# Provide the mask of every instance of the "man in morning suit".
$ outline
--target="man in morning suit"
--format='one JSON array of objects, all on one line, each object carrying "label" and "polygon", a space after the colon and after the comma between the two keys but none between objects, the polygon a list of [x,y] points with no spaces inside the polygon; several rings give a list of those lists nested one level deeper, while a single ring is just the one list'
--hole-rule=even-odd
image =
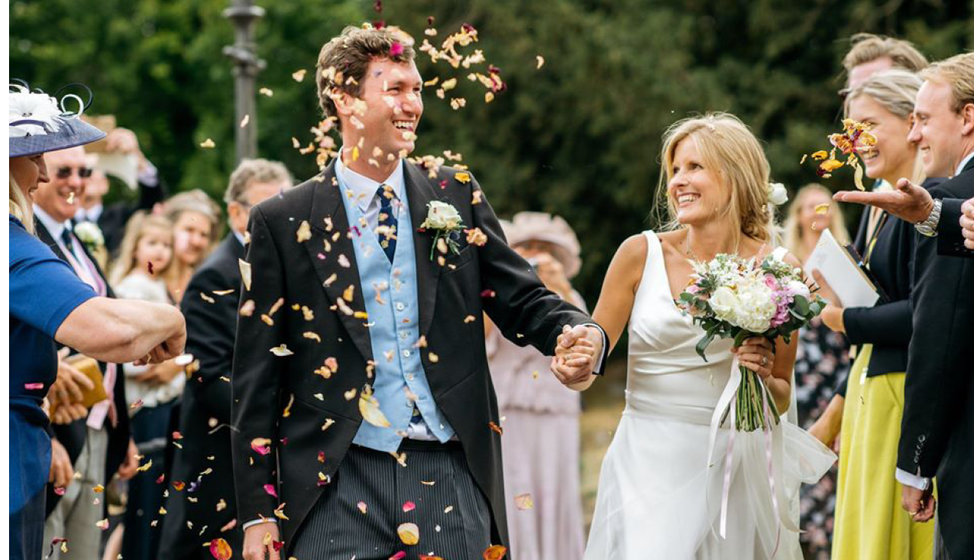
[{"label": "man in morning suit", "polygon": [[343,143],[340,156],[314,178],[253,208],[235,349],[232,381],[233,459],[239,514],[245,528],[244,559],[388,558],[397,554],[433,554],[447,558],[480,558],[489,545],[507,545],[500,451],[500,420],[486,360],[481,313],[486,312],[510,340],[549,353],[557,349],[569,374],[586,376],[602,369],[595,356],[606,347],[604,333],[583,313],[543,287],[526,261],[508,247],[495,216],[472,173],[445,167],[425,168],[404,158],[411,152],[422,111],[421,78],[415,65],[411,38],[392,29],[349,28],[322,47],[317,64],[317,88],[321,109],[339,122]]},{"label": "man in morning suit", "polygon": [[[116,370],[117,364],[100,364],[107,393],[113,397],[96,404],[82,418],[53,418],[52,451],[52,469],[59,468],[61,463],[66,461],[80,477],[70,483],[60,496],[49,483],[47,497],[47,515],[44,531],[45,543],[57,537],[70,539],[72,556],[90,558],[98,557],[102,531],[95,523],[105,518],[104,504],[94,505],[92,489],[106,484],[116,472],[124,479],[132,478],[136,471],[136,448],[131,439],[123,376]],[[34,196],[37,235],[44,242],[101,296],[113,297],[112,291],[96,261],[73,232],[71,219],[76,211],[85,187],[85,179],[89,174],[83,148],[79,146],[46,154],[51,180],[40,184]],[[60,551],[56,546],[53,558],[58,559]],[[59,364],[59,368],[69,368],[67,364]]]},{"label": "man in morning suit", "polygon": [[[892,193],[837,193],[835,199],[872,204],[915,224],[920,235],[913,260],[913,323],[896,478],[903,484],[903,507],[918,521],[927,521],[938,510],[936,558],[972,558],[973,543],[973,251],[965,246],[959,218],[964,201],[973,198],[974,55],[968,52],[931,65],[920,73],[925,80],[916,97],[915,122],[907,138],[918,145],[927,176],[952,178],[927,191],[902,179]],[[931,495],[931,477],[936,476],[938,505]]]},{"label": "man in morning suit", "polygon": [[163,524],[159,560],[209,560],[213,557],[207,544],[217,538],[224,538],[234,551],[241,551],[242,531],[236,522],[237,514],[231,455],[231,386],[230,381],[241,280],[239,260],[245,258],[245,238],[249,210],[259,203],[283,192],[292,186],[291,176],[283,164],[263,159],[248,159],[242,161],[233,173],[224,196],[231,231],[191,278],[181,305],[187,324],[189,339],[185,350],[199,360],[199,369],[191,375],[185,385],[180,412],[179,438],[170,481],[183,484],[183,490],[170,489]]}]

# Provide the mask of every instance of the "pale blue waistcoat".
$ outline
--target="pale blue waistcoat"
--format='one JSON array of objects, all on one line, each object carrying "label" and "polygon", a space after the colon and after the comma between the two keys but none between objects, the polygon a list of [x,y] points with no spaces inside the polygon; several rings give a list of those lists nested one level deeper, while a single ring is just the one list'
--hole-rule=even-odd
[{"label": "pale blue waistcoat", "polygon": [[[377,239],[373,224],[365,229],[361,221],[363,214],[357,203],[347,195],[347,188],[338,172],[338,185],[347,214],[352,233],[352,241],[369,323],[369,330],[375,368],[374,395],[391,426],[384,429],[363,420],[353,440],[354,444],[385,452],[396,451],[406,434],[415,406],[430,430],[443,444],[454,435],[454,431],[435,403],[422,365],[421,354],[427,349],[417,347],[420,336],[416,261],[413,238],[413,227],[404,188],[396,195],[402,205],[397,222],[397,243],[393,264],[389,262]],[[408,397],[406,389],[416,396],[415,404]],[[376,296],[380,291],[380,304]]]}]

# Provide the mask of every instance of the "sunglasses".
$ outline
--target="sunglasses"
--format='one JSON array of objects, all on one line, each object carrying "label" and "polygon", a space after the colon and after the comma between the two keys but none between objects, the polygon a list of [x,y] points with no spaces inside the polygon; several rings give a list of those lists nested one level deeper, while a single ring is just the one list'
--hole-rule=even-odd
[{"label": "sunglasses", "polygon": [[77,169],[77,173],[80,178],[87,178],[92,175],[93,169],[89,167],[79,167],[75,168],[67,166],[57,168],[56,175],[59,179],[66,179],[72,175],[73,171]]}]

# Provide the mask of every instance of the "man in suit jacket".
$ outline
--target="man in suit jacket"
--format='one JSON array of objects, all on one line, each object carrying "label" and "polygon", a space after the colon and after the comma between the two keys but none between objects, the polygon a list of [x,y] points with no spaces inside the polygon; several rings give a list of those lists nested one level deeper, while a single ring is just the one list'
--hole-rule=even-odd
[{"label": "man in suit jacket", "polygon": [[164,201],[167,196],[167,189],[159,176],[157,169],[145,156],[140,149],[136,135],[129,129],[119,127],[110,131],[105,140],[105,151],[124,154],[135,154],[139,162],[137,182],[138,188],[138,199],[134,202],[121,201],[108,206],[103,206],[103,197],[108,194],[109,182],[104,173],[97,168],[98,154],[90,154],[96,165],[92,178],[88,183],[75,217],[78,222],[92,222],[97,224],[102,232],[108,253],[115,256],[125,232],[125,226],[134,213],[139,210],[151,211],[155,205]]},{"label": "man in suit jacket", "polygon": [[291,176],[281,163],[260,159],[242,161],[232,175],[224,197],[231,231],[195,273],[191,279],[181,305],[188,329],[187,351],[199,361],[199,369],[190,376],[184,388],[180,412],[179,439],[170,479],[172,484],[166,506],[167,514],[164,518],[159,556],[161,560],[213,559],[207,544],[217,538],[224,538],[236,552],[241,550],[242,532],[236,523],[237,513],[231,455],[231,387],[230,382],[241,279],[239,261],[245,257],[245,238],[249,209],[261,202],[285,191],[292,186]]},{"label": "man in suit jacket", "polygon": [[[117,471],[125,479],[136,473],[136,450],[130,438],[129,421],[122,375],[115,372],[116,364],[100,364],[112,399],[97,403],[85,417],[66,423],[53,425],[53,438],[66,453],[54,453],[52,469],[65,467],[59,463],[66,462],[83,477],[69,484],[62,496],[54,492],[53,485],[49,485],[47,500],[48,515],[45,524],[45,539],[48,543],[54,537],[68,537],[73,553],[83,557],[97,557],[102,533],[96,523],[104,517],[104,505],[92,505],[92,487],[105,485]],[[77,209],[78,200],[84,191],[85,157],[83,148],[77,147],[45,154],[48,165],[51,170],[68,169],[68,173],[52,173],[49,183],[41,183],[34,195],[37,235],[62,259],[70,264],[82,280],[91,285],[99,295],[112,297],[112,292],[101,270],[82,242],[73,234],[71,220]]]},{"label": "man in suit jacket", "polygon": [[935,63],[921,73],[925,81],[916,98],[915,121],[908,140],[918,144],[927,176],[953,176],[928,192],[902,179],[894,193],[837,193],[835,199],[873,204],[915,224],[921,235],[913,259],[913,328],[905,390],[906,395],[896,477],[903,485],[903,507],[920,522],[931,518],[937,506],[931,495],[930,478],[936,476],[938,494],[937,557],[970,558],[973,550],[973,315],[973,252],[965,247],[959,217],[964,200],[973,198],[974,57],[971,52]]},{"label": "man in suit jacket", "polygon": [[[481,313],[486,312],[510,340],[550,353],[557,343],[574,352],[561,358],[570,375],[591,375],[605,336],[586,315],[542,286],[526,261],[508,247],[498,221],[471,173],[457,169],[412,163],[404,159],[414,148],[415,131],[422,113],[421,84],[410,40],[390,30],[348,28],[321,49],[316,76],[321,107],[329,118],[339,118],[343,142],[342,155],[311,180],[253,209],[232,375],[233,461],[240,519],[245,523],[244,558],[388,558],[398,552],[478,559],[491,544],[507,546],[500,450],[501,426],[486,359]],[[277,522],[281,522],[285,548],[281,552]],[[576,325],[566,337],[562,327]]]}]

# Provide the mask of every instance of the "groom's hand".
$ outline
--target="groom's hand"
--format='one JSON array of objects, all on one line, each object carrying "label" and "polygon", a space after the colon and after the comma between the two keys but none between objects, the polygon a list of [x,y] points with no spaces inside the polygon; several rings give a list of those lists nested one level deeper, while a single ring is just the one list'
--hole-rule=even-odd
[{"label": "groom's hand", "polygon": [[593,373],[603,345],[602,333],[596,327],[581,325],[574,327],[566,325],[557,341],[555,352],[551,367],[552,371],[561,382],[566,385],[574,385],[589,380]]},{"label": "groom's hand", "polygon": [[248,527],[245,531],[243,546],[243,556],[244,560],[280,560],[280,555],[273,544],[279,540],[279,534],[278,525],[272,521],[268,523],[261,523]]},{"label": "groom's hand", "polygon": [[902,484],[902,506],[916,522],[925,522],[929,520],[934,516],[936,505],[936,501],[931,492],[931,487],[923,490]]}]

